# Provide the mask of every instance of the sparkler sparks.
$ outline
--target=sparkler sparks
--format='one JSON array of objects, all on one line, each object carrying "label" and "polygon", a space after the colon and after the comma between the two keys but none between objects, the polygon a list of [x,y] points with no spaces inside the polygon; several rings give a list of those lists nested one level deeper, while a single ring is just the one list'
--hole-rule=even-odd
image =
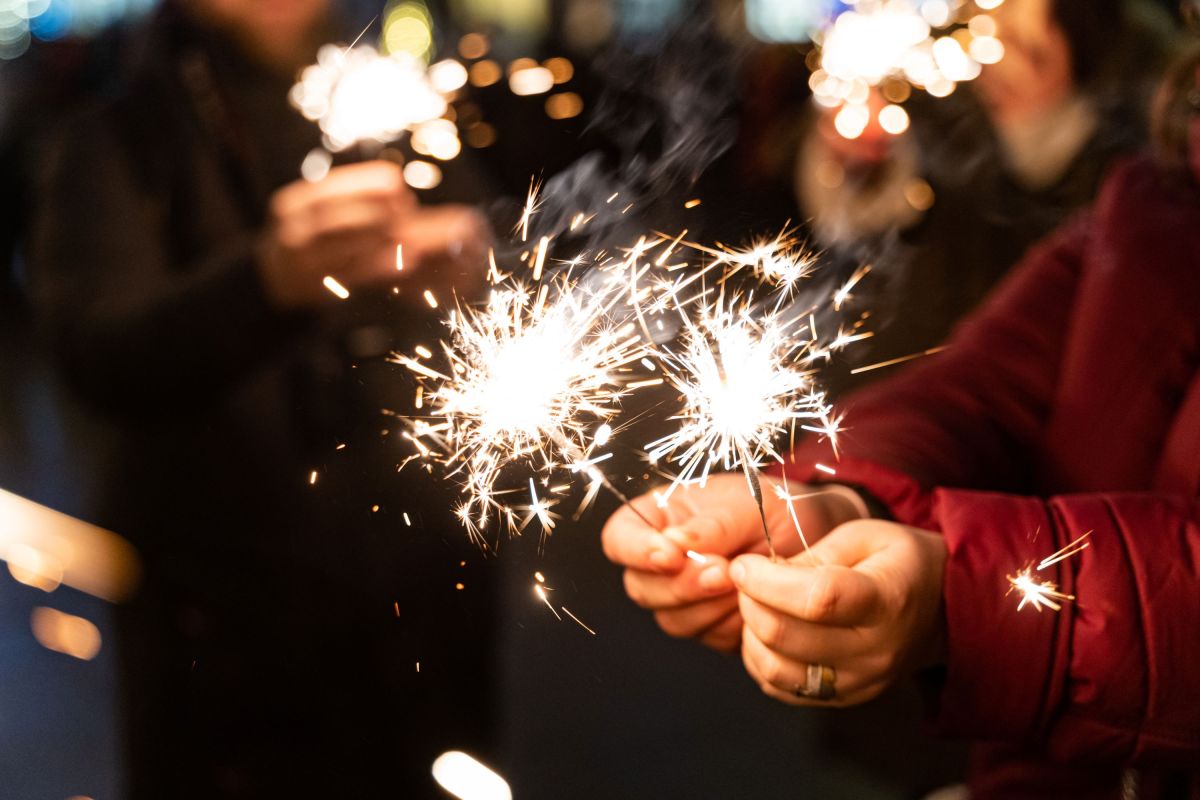
[{"label": "sparkler sparks", "polygon": [[646,446],[652,463],[662,460],[678,465],[679,474],[658,500],[664,505],[678,486],[691,482],[704,483],[714,465],[724,470],[742,469],[763,520],[763,529],[773,555],[773,546],[766,523],[758,472],[767,461],[783,462],[777,444],[785,434],[802,425],[836,438],[837,424],[825,396],[816,386],[812,369],[803,366],[815,341],[795,329],[803,317],[785,318],[773,312],[757,318],[748,308],[734,308],[720,302],[706,312],[697,324],[686,319],[683,349],[677,353],[664,349],[663,357],[669,369],[669,381],[683,395],[684,407],[677,416],[679,428]]},{"label": "sparkler sparks", "polygon": [[422,62],[403,52],[383,56],[372,47],[361,45],[349,48],[328,45],[320,49],[316,63],[304,69],[290,94],[291,103],[308,119],[318,123],[325,137],[326,146],[335,153],[364,141],[389,142],[420,125],[441,118],[448,108],[446,99],[433,85]]},{"label": "sparkler sparks", "polygon": [[[937,98],[950,95],[959,83],[975,80],[984,65],[1000,62],[1005,50],[996,35],[996,20],[968,4],[948,4],[939,0],[860,0],[853,8],[837,15],[819,37],[820,66],[809,79],[816,103],[838,111],[833,122],[838,133],[849,140],[863,135],[874,113],[882,130],[897,136],[908,128],[909,117],[900,104],[910,95],[910,87],[920,88]],[[873,104],[869,101],[873,90],[882,87],[883,101]]]},{"label": "sparkler sparks", "polygon": [[510,280],[494,288],[489,302],[481,308],[459,307],[448,317],[451,339],[442,345],[449,369],[440,372],[421,361],[403,356],[396,359],[424,381],[424,401],[432,407],[432,421],[417,420],[412,438],[445,463],[451,476],[461,477],[464,501],[457,514],[477,534],[496,515],[515,533],[537,518],[545,529],[553,528],[552,500],[539,498],[533,478],[528,478],[530,505],[519,509],[499,499],[508,492],[496,488],[503,468],[521,460],[545,477],[562,467],[584,473],[595,482],[601,480],[593,453],[598,437],[605,442],[612,429],[602,427],[617,414],[624,368],[646,356],[646,348],[632,323],[615,327],[608,316],[620,297],[615,291],[586,289],[568,275],[543,281],[536,291]]},{"label": "sparkler sparks", "polygon": [[[823,341],[816,334],[816,309],[825,302],[836,313],[868,270],[859,270],[835,295],[802,307],[795,296],[800,281],[811,274],[816,260],[788,230],[743,249],[687,243],[684,232],[644,235],[628,248],[608,248],[562,260],[550,255],[556,237],[544,234],[519,257],[524,267],[506,273],[489,252],[490,300],[479,306],[457,304],[449,311],[441,365],[425,347],[393,359],[418,377],[418,404],[425,416],[413,419],[405,436],[426,462],[435,462],[460,483],[462,500],[454,512],[471,537],[485,546],[493,523],[517,535],[537,520],[545,533],[555,528],[556,507],[570,484],[551,485],[555,473],[581,475],[588,483],[578,514],[604,489],[628,505],[629,499],[598,467],[614,454],[602,451],[616,434],[623,397],[636,390],[667,384],[683,396],[675,430],[644,446],[650,462],[673,465],[677,473],[658,501],[664,505],[679,485],[704,482],[712,469],[742,469],[766,527],[758,472],[768,461],[782,462],[783,439],[800,428],[836,440],[840,424],[814,377],[833,352],[867,336],[857,325]],[[540,204],[538,183],[532,181],[515,234],[528,238],[530,220]],[[511,485],[501,476],[513,464],[526,473]],[[516,273],[527,268],[528,283]],[[513,499],[527,492],[528,503]],[[652,528],[654,523],[630,506]],[[678,345],[663,344],[678,335]]]},{"label": "sparkler sparks", "polygon": [[1035,565],[1031,563],[1017,573],[1006,576],[1009,583],[1009,593],[1016,591],[1022,596],[1018,606],[1018,612],[1029,604],[1040,613],[1044,607],[1060,612],[1063,602],[1075,600],[1075,596],[1060,592],[1058,585],[1054,582],[1037,578],[1034,573],[1060,562],[1081,552],[1090,546],[1089,531]]}]

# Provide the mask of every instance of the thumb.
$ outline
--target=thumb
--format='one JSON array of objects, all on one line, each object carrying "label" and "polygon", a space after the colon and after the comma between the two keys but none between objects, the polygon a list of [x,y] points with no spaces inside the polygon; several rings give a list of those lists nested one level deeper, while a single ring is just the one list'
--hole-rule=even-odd
[{"label": "thumb", "polygon": [[789,563],[801,566],[834,566],[853,567],[871,556],[885,545],[877,524],[872,520],[855,520],[839,526],[815,543],[808,549],[789,559]]}]

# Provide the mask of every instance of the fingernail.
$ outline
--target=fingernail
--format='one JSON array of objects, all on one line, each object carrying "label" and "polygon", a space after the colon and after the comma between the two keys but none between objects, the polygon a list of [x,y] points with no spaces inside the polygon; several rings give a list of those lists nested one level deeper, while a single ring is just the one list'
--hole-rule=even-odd
[{"label": "fingernail", "polygon": [[713,565],[703,570],[698,577],[698,583],[701,588],[710,591],[718,591],[728,588],[728,580],[726,570],[719,565]]},{"label": "fingernail", "polygon": [[733,562],[729,570],[729,576],[734,583],[739,585],[744,581],[746,569],[743,563],[739,560]]},{"label": "fingernail", "polygon": [[662,531],[662,535],[668,539],[678,544],[685,545],[687,544],[687,537],[683,530],[677,527],[671,526],[666,528]]},{"label": "fingernail", "polygon": [[659,546],[654,546],[649,553],[649,560],[652,565],[661,568],[669,568],[673,563],[672,555],[665,547]]}]

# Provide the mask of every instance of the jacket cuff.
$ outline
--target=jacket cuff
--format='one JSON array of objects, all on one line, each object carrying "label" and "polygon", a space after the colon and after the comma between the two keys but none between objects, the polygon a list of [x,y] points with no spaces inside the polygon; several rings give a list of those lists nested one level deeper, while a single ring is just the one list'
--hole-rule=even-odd
[{"label": "jacket cuff", "polygon": [[845,457],[839,460],[830,459],[826,463],[834,466],[821,468],[811,461],[787,461],[781,471],[791,481],[813,484],[836,483],[863,490],[872,499],[882,504],[888,513],[883,518],[889,517],[901,523],[925,529],[936,529],[936,521],[932,513],[932,494],[911,477],[868,460]]},{"label": "jacket cuff", "polygon": [[[1068,602],[1061,611],[1041,610],[1028,606],[1018,612],[1019,597],[1006,594],[1010,585],[1006,578],[1065,545],[1045,503],[1036,499],[958,490],[938,490],[934,495],[934,510],[948,550],[943,591],[948,650],[943,683],[932,704],[932,725],[940,734],[996,741],[1026,741],[1037,737],[1063,683],[1068,655],[1064,650],[1073,609]],[[1040,573],[1070,594],[1073,590],[1070,577],[1062,578],[1056,568]]]}]

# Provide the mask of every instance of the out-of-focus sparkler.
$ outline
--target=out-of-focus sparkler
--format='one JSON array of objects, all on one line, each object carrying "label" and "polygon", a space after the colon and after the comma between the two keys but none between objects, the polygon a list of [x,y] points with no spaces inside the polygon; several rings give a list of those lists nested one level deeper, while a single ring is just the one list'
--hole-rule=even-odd
[{"label": "out-of-focus sparkler", "polygon": [[304,69],[290,94],[291,103],[307,118],[319,124],[327,147],[333,151],[341,151],[361,142],[389,142],[420,125],[440,118],[447,112],[447,101],[430,80],[424,63],[407,53],[384,55],[367,45],[344,48],[333,44],[320,48],[316,63]]},{"label": "out-of-focus sparkler", "polygon": [[1009,593],[1016,591],[1021,597],[1018,607],[1018,612],[1029,604],[1040,612],[1044,608],[1049,608],[1055,611],[1061,610],[1063,602],[1075,600],[1075,596],[1060,592],[1058,585],[1054,582],[1036,577],[1035,573],[1081,552],[1090,546],[1089,531],[1035,565],[1032,562],[1016,573],[1006,577],[1009,584]]},{"label": "out-of-focus sparkler", "polygon": [[[950,3],[945,0],[859,0],[853,7],[837,15],[817,37],[819,67],[815,68],[809,82],[817,104],[838,110],[834,121],[837,133],[851,140],[863,134],[875,114],[882,129],[889,134],[901,134],[908,128],[909,118],[902,105],[915,86],[938,98],[950,95],[959,83],[975,80],[984,65],[1000,62],[1004,53],[994,18],[985,13],[1001,3]],[[881,88],[881,102],[870,103],[871,93]]]}]

